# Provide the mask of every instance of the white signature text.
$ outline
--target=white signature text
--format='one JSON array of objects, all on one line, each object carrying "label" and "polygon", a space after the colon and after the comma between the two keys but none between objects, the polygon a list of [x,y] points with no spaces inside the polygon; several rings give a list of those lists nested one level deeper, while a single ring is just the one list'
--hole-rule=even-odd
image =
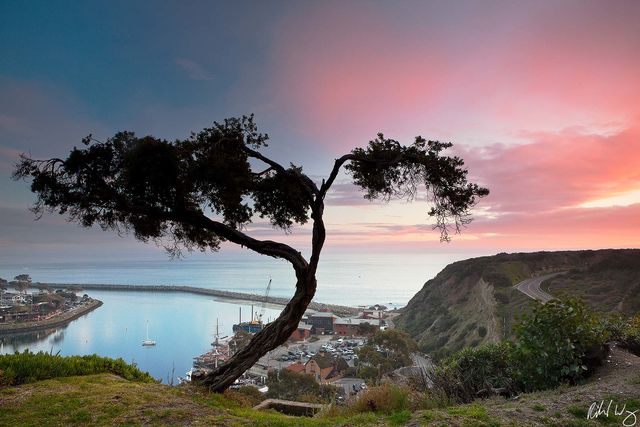
[{"label": "white signature text", "polygon": [[625,416],[621,423],[625,427],[632,427],[636,425],[637,421],[637,409],[633,411],[629,410],[626,406],[626,404],[620,405],[612,400],[607,401],[603,400],[599,402],[593,402],[590,406],[587,415],[587,419],[596,419],[599,417],[607,417],[611,414],[615,416]]}]

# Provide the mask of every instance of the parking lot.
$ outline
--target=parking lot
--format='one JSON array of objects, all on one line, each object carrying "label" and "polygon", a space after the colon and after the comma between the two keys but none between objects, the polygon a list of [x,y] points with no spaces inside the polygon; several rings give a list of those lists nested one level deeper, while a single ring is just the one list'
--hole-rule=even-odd
[{"label": "parking lot", "polygon": [[282,369],[294,363],[305,363],[313,356],[323,351],[336,357],[340,357],[344,358],[349,366],[354,366],[354,362],[357,360],[356,349],[365,344],[365,338],[357,338],[349,339],[328,335],[320,335],[316,336],[317,340],[294,343],[279,347],[273,350],[263,357],[250,370],[250,374],[259,375],[265,378],[269,369]]}]

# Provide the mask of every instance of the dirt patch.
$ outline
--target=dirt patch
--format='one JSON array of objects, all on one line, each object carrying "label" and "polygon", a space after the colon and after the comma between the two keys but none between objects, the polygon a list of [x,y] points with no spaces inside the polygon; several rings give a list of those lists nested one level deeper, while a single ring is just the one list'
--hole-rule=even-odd
[{"label": "dirt patch", "polygon": [[[506,423],[516,423],[520,425],[600,425],[608,420],[592,421],[586,421],[590,406],[595,402],[605,401],[605,406],[612,400],[611,414],[616,404],[621,408],[626,402],[630,411],[638,410],[640,414],[640,358],[617,348],[612,348],[610,355],[604,365],[584,384],[572,387],[564,386],[554,390],[523,395],[514,400],[493,399],[484,402],[489,415],[499,419]],[[610,413],[609,417],[602,416],[598,418],[607,418],[612,425],[618,425]],[[640,415],[638,420],[640,424]]]}]

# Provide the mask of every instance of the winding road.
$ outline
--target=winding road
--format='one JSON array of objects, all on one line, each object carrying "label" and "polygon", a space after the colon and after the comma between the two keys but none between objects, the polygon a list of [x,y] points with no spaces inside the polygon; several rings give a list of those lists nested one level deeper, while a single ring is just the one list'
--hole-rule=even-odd
[{"label": "winding road", "polygon": [[522,281],[515,285],[516,288],[523,293],[531,298],[539,301],[545,303],[555,298],[540,288],[541,283],[548,279],[557,275],[562,274],[562,272],[554,273],[538,276],[528,279]]}]

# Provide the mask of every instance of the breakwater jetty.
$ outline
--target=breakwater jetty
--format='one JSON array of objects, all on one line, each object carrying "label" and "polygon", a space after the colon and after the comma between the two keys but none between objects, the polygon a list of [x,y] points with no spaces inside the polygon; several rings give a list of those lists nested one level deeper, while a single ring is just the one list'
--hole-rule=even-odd
[{"label": "breakwater jetty", "polygon": [[[259,303],[264,303],[285,306],[290,300],[286,298],[268,296],[265,301],[265,295],[252,294],[190,286],[166,285],[134,285],[112,284],[76,284],[42,283],[37,282],[29,285],[34,288],[43,289],[49,288],[54,289],[79,288],[86,290],[117,291],[154,292],[164,293],[175,292],[188,293],[218,298]],[[350,316],[358,313],[358,309],[353,307],[315,302],[311,302],[307,308],[318,311],[329,311],[339,316]]]},{"label": "breakwater jetty", "polygon": [[0,335],[37,331],[61,326],[65,325],[101,306],[103,303],[98,300],[92,300],[87,303],[50,318],[37,321],[22,322],[16,323],[6,323],[0,324]]}]

